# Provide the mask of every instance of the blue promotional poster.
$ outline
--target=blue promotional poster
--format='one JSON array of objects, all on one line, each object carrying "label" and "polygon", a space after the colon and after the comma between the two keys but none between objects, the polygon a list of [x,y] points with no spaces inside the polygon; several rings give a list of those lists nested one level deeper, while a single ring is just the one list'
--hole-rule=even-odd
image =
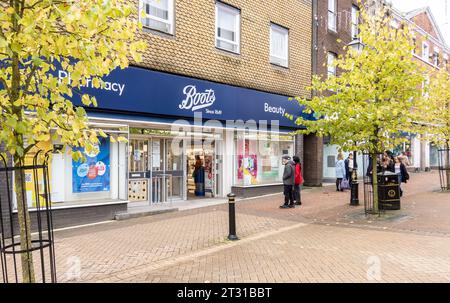
[{"label": "blue promotional poster", "polygon": [[86,158],[84,162],[72,160],[72,189],[73,193],[108,191],[110,190],[110,143],[109,138],[99,138],[98,153],[87,154],[83,148],[74,148],[75,151],[79,150],[83,152]]}]

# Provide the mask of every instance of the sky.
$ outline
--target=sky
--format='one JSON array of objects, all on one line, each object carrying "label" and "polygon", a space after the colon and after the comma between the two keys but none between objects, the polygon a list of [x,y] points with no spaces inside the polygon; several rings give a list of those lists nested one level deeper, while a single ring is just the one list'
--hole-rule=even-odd
[{"label": "sky", "polygon": [[[391,0],[391,2],[395,8],[402,12],[408,12],[418,8],[429,6],[446,42],[446,44],[450,46],[450,0]],[[448,2],[447,7],[447,13],[446,10],[446,1]]]}]

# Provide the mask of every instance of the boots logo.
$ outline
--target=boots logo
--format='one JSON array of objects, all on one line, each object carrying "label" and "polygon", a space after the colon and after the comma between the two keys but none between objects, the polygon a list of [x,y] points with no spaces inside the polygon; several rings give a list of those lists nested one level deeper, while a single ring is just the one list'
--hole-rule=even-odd
[{"label": "boots logo", "polygon": [[183,109],[195,111],[199,109],[205,108],[210,106],[214,104],[215,100],[215,94],[213,89],[208,89],[203,92],[197,92],[197,89],[195,85],[189,85],[184,87],[183,91],[185,98],[178,107],[181,109]]}]

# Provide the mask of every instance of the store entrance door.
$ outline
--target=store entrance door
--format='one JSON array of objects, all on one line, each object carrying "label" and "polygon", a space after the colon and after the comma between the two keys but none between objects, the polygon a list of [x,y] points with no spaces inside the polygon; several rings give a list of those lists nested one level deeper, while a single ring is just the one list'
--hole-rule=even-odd
[{"label": "store entrance door", "polygon": [[176,200],[184,199],[185,187],[185,174],[183,162],[184,155],[183,150],[183,142],[180,142],[178,150],[172,150],[172,139],[168,138],[146,137],[141,137],[137,136],[130,139],[129,150],[129,200],[134,202],[145,201],[154,204],[169,202]]},{"label": "store entrance door", "polygon": [[216,158],[216,145],[214,140],[209,146],[205,146],[198,148],[192,146],[186,147],[186,168],[187,174],[186,178],[187,198],[188,200],[216,197],[218,193],[217,189],[216,166],[217,159]]},{"label": "store entrance door", "polygon": [[150,156],[151,168],[150,174],[151,178],[151,190],[152,194],[151,199],[151,203],[160,203],[183,199],[184,187],[183,152],[182,154],[183,147],[181,141],[177,150],[172,149],[172,139],[168,138],[151,138],[151,152]]}]

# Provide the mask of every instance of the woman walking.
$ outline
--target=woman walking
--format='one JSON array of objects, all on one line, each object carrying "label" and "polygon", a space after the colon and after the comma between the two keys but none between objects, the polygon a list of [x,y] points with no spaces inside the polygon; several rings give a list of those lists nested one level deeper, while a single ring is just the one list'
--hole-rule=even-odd
[{"label": "woman walking", "polygon": [[295,164],[295,170],[294,195],[295,205],[301,205],[301,185],[302,185],[304,181],[303,179],[301,165],[299,156],[295,156],[294,155],[293,160]]},{"label": "woman walking", "polygon": [[344,157],[342,153],[339,153],[337,157],[336,166],[335,164],[336,182],[336,190],[339,191],[344,191],[341,184],[344,177],[345,178],[346,173],[345,166]]},{"label": "woman walking", "polygon": [[400,157],[395,157],[394,160],[395,161],[394,166],[394,171],[398,176],[398,180],[400,192],[400,196],[404,195],[403,194],[403,189],[402,191],[401,184],[402,182],[407,183],[408,178],[409,180],[409,175],[406,168],[406,165],[402,162]]}]

